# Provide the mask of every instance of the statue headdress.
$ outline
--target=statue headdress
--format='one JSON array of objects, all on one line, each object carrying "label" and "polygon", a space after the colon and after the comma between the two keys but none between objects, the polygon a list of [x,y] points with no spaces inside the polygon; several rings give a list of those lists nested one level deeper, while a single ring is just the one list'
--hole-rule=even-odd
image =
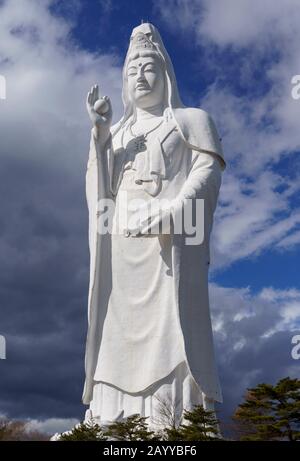
[{"label": "statue headdress", "polygon": [[128,50],[123,68],[123,87],[122,96],[124,107],[124,114],[122,118],[115,128],[115,133],[119,130],[134,113],[133,105],[129,98],[128,92],[127,71],[128,62],[141,51],[153,52],[159,56],[164,66],[165,72],[166,92],[165,105],[171,109],[173,108],[184,107],[179,96],[175,74],[171,60],[165,48],[160,35],[156,27],[149,23],[144,23],[133,29]]},{"label": "statue headdress", "polygon": [[147,35],[142,32],[137,33],[131,37],[130,48],[129,48],[131,53],[135,51],[144,50],[150,50],[157,51],[156,47],[152,41],[147,36]]}]

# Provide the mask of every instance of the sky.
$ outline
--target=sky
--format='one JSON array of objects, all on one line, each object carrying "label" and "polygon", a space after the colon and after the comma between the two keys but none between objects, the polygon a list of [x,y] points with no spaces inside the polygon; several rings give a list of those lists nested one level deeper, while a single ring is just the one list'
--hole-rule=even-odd
[{"label": "sky", "polygon": [[0,99],[0,250],[1,260],[0,283],[0,334],[6,339],[7,359],[0,361],[0,415],[28,420],[32,427],[51,433],[69,428],[84,417],[85,408],[81,403],[84,374],[84,353],[87,322],[88,256],[88,220],[85,196],[85,177],[90,131],[90,124],[85,107],[86,94],[92,84],[99,83],[101,94],[111,97],[115,122],[122,116],[121,87],[121,72],[132,28],[145,20],[157,25],[174,66],[184,105],[206,109],[214,119],[222,139],[227,168],[223,178],[211,244],[212,260],[210,278],[210,294],[216,352],[224,402],[218,409],[220,418],[227,420],[243,397],[247,388],[262,382],[274,383],[285,376],[299,377],[300,362],[291,357],[293,335],[300,333],[300,291],[299,268],[300,246],[300,101],[291,97],[291,78],[300,73],[300,0],[138,0],[68,0],[0,0],[0,74],[6,78],[6,100]]}]

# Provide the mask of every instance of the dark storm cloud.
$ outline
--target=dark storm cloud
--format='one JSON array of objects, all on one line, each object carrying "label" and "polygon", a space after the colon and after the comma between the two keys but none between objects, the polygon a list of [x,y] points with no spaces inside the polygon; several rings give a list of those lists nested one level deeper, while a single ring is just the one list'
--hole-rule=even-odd
[{"label": "dark storm cloud", "polygon": [[224,404],[218,407],[222,418],[228,423],[237,405],[242,402],[248,388],[253,387],[262,382],[273,383],[286,376],[299,377],[300,366],[298,362],[292,359],[291,352],[292,348],[291,340],[296,331],[294,321],[297,320],[297,315],[293,318],[290,308],[300,299],[300,292],[296,290],[282,290],[265,289],[255,295],[248,289],[223,288],[216,285],[211,285],[211,300],[215,331],[216,354],[217,356],[224,397]]},{"label": "dark storm cloud", "polygon": [[65,173],[58,168],[46,169],[43,164],[2,156],[0,178],[2,202],[1,231],[1,251],[2,269],[0,275],[0,298],[1,306],[0,331],[7,339],[7,360],[1,362],[0,399],[1,411],[13,417],[25,417],[74,416],[80,409],[81,388],[83,383],[83,363],[86,317],[88,270],[87,217],[84,193],[84,182],[74,184],[72,176],[66,181]]},{"label": "dark storm cloud", "polygon": [[[101,78],[100,87],[104,93],[112,95],[115,117],[120,113],[120,70],[117,57],[86,52],[70,42],[71,23],[60,16],[52,16],[48,8],[55,3],[30,0],[12,0],[1,5],[1,37],[0,44],[1,70],[7,81],[7,100],[0,100],[0,250],[1,260],[0,283],[0,334],[5,336],[7,344],[7,360],[0,360],[0,414],[6,414],[10,417],[45,419],[53,417],[82,417],[84,409],[81,402],[84,374],[84,352],[87,318],[88,275],[88,219],[85,195],[85,173],[89,143],[90,127],[85,108],[85,100],[88,89]],[[35,40],[29,33],[30,29],[35,31]]]}]

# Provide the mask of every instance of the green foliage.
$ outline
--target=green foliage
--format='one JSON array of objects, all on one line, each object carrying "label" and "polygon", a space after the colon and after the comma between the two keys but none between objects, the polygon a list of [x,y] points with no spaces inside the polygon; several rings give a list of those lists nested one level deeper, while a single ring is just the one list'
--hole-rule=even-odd
[{"label": "green foliage", "polygon": [[202,406],[196,406],[193,411],[184,411],[184,423],[177,427],[170,425],[163,430],[156,432],[150,430],[147,423],[147,418],[136,414],[128,417],[122,421],[112,423],[104,430],[96,424],[81,423],[68,433],[62,434],[60,440],[64,441],[89,440],[104,440],[129,441],[157,441],[161,440],[176,441],[213,441],[220,440],[218,422],[213,411],[205,411]]},{"label": "green foliage", "polygon": [[182,424],[177,428],[171,427],[164,430],[167,441],[216,441],[220,440],[220,434],[218,425],[218,421],[215,416],[215,412],[205,410],[200,404],[191,411],[184,410],[184,419],[187,424]]},{"label": "green foliage", "polygon": [[146,421],[148,419],[137,414],[130,416],[123,421],[119,422],[115,422],[110,425],[106,433],[107,436],[115,440],[138,441],[145,441],[154,440],[154,432],[150,431]]},{"label": "green foliage", "polygon": [[286,440],[293,441],[300,440],[300,380],[287,377],[281,380],[274,386],[267,384],[260,384],[254,388],[249,389],[244,402],[238,407],[234,416],[234,420],[238,423],[238,427],[240,434],[240,440],[250,440],[254,441],[271,440]]},{"label": "green foliage", "polygon": [[102,429],[99,425],[92,421],[90,422],[86,422],[76,425],[72,430],[65,433],[61,434],[59,440],[62,441],[103,441],[108,439],[104,434]]},{"label": "green foliage", "polygon": [[[161,418],[158,418],[156,432],[149,429],[146,418],[136,414],[131,416],[120,422],[115,422],[104,428],[92,421],[79,424],[70,431],[62,434],[57,438],[62,441],[102,441],[106,440],[133,441],[153,441],[157,440],[178,441],[218,441],[222,439],[219,430],[219,423],[213,411],[204,410],[201,405],[197,406],[191,411],[184,410],[183,421],[179,426],[177,422],[177,406],[170,401],[163,401],[160,408]],[[300,441],[300,380],[288,378],[281,379],[276,385],[262,383],[253,388],[249,389],[244,401],[237,409],[233,418],[237,427],[239,440],[259,441],[276,440]],[[30,431],[30,427],[27,422],[0,419],[0,441],[13,440],[49,440],[48,436],[35,431]]]}]

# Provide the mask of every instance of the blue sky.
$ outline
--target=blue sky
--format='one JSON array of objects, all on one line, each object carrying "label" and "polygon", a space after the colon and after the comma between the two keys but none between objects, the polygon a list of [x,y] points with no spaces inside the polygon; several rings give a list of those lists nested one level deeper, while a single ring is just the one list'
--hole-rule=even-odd
[{"label": "blue sky", "polygon": [[300,101],[291,98],[291,77],[300,73],[300,58],[298,53],[300,12],[298,0],[272,1],[246,0],[169,0],[143,1],[73,0],[67,1],[7,0],[0,2],[0,73],[7,79],[7,100],[0,100],[1,180],[0,248],[3,264],[0,278],[0,332],[7,340],[7,360],[0,362],[0,413],[30,420],[33,426],[51,431],[63,429],[82,417],[84,409],[80,403],[82,387],[88,276],[87,213],[84,192],[84,180],[90,128],[84,105],[86,93],[91,85],[98,82],[103,93],[111,96],[116,122],[122,113],[121,95],[121,71],[131,31],[142,19],[157,25],[173,62],[182,98],[186,105],[205,108],[216,121],[221,136],[228,165],[223,181],[212,240],[211,305],[220,375],[224,393],[224,405],[219,409],[223,418],[230,415],[248,387],[263,381],[273,382],[287,375],[298,377],[300,362],[291,359],[291,339],[300,329],[300,218],[299,201]]}]

